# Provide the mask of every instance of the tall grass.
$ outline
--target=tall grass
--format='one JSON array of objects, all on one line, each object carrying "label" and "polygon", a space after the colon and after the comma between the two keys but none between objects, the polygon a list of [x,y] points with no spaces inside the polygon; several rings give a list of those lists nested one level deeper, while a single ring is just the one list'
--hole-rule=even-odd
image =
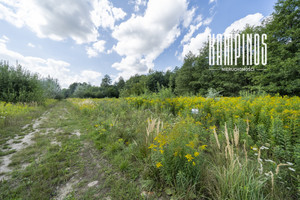
[{"label": "tall grass", "polygon": [[239,135],[239,131],[237,127],[235,127],[232,134],[230,134],[227,128],[226,123],[224,126],[224,132],[225,140],[220,144],[215,128],[213,130],[215,138],[215,143],[212,148],[214,148],[213,153],[208,159],[210,160],[209,163],[211,167],[208,172],[208,176],[207,177],[210,181],[207,183],[209,184],[207,188],[208,192],[213,199],[265,199],[268,197],[269,193],[265,185],[267,178],[264,176],[258,173],[258,164],[256,160],[248,159],[246,145],[240,145]]}]

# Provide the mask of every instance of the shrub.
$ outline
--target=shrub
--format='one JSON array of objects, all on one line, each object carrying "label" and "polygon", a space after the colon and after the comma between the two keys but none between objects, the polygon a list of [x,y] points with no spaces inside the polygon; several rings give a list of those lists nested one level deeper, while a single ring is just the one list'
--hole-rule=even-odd
[{"label": "shrub", "polygon": [[43,91],[37,74],[30,74],[29,72],[22,69],[21,66],[14,68],[0,62],[0,100],[8,102],[15,102],[13,103],[20,102],[43,102],[44,100]]}]

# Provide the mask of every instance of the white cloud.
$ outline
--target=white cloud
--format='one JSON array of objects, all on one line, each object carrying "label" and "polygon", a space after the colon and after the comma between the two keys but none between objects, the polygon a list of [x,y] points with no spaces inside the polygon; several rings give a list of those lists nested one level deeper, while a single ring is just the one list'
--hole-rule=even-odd
[{"label": "white cloud", "polygon": [[140,7],[145,6],[146,6],[147,2],[146,0],[137,0],[130,2],[134,4],[134,11],[136,12],[140,11]]},{"label": "white cloud", "polygon": [[91,80],[99,80],[96,82],[100,82],[100,79],[99,78],[103,75],[100,73],[95,71],[89,70],[86,70],[82,71],[80,75],[82,76],[80,77],[83,81],[81,82],[85,82],[84,80],[88,80],[86,82],[89,82]]},{"label": "white cloud", "polygon": [[62,0],[64,1],[58,0],[44,1],[38,0],[0,0],[0,18],[9,22],[17,27],[27,27],[32,31],[36,33],[38,37],[45,38],[49,38],[55,40],[62,40],[68,38],[75,40],[78,44],[96,41],[99,34],[97,30],[99,27],[108,28],[106,27],[113,28],[115,21],[123,19],[126,14],[122,9],[113,7],[112,3],[108,2],[108,0],[94,0],[91,2],[87,0]]},{"label": "white cloud", "polygon": [[195,12],[196,8],[192,8],[192,9],[187,11],[186,13],[185,11],[183,26],[186,28],[190,25],[192,21],[195,14]]},{"label": "white cloud", "polygon": [[35,45],[29,42],[27,45],[29,47],[30,47],[34,48],[35,46]]},{"label": "white cloud", "polygon": [[215,9],[216,11],[217,4],[217,0],[209,0],[209,3],[207,4],[212,4],[212,5],[209,9],[209,11],[210,15],[214,15],[216,13]]},{"label": "white cloud", "polygon": [[101,81],[100,79],[101,73],[94,71],[88,70],[84,70],[76,74],[76,73],[71,72],[69,63],[61,60],[50,59],[38,58],[40,57],[25,56],[15,51],[13,51],[7,48],[6,43],[8,42],[8,38],[2,37],[0,40],[0,57],[3,59],[8,60],[11,64],[17,60],[20,65],[26,69],[33,73],[37,73],[44,77],[50,76],[59,80],[59,82],[64,89],[74,82],[89,82],[95,85],[99,85]]},{"label": "white cloud", "polygon": [[203,25],[207,25],[206,26],[210,24],[212,22],[213,18],[214,17],[208,17],[210,18],[206,18],[203,22]]},{"label": "white cloud", "polygon": [[171,66],[169,66],[165,68],[164,71],[164,72],[171,71],[175,68]]},{"label": "white cloud", "polygon": [[86,50],[89,58],[98,56],[99,53],[101,53],[105,52],[105,45],[106,41],[102,40],[101,40],[99,41],[98,41],[94,43],[93,44],[91,47],[87,47]]},{"label": "white cloud", "polygon": [[93,4],[94,9],[91,13],[91,16],[92,20],[96,26],[96,27],[100,27],[113,29],[115,25],[115,22],[122,19],[126,16],[126,14],[121,8],[117,8],[113,7],[113,4],[107,0],[96,0],[98,1],[94,1]]},{"label": "white cloud", "polygon": [[246,25],[253,26],[257,26],[261,24],[263,17],[264,16],[260,13],[255,13],[257,14],[251,14],[234,22],[228,27],[225,30],[224,34],[229,34],[233,32],[234,31],[239,31],[243,30],[246,26]]},{"label": "white cloud", "polygon": [[[181,42],[184,46],[183,47],[183,51],[179,59],[183,60],[184,57],[191,51],[193,54],[198,55],[199,51],[208,40],[208,35],[212,34],[211,33],[211,29],[207,27],[204,32],[199,34],[196,36],[192,38],[193,33],[200,27],[201,22],[196,26],[190,25],[190,29]],[[255,14],[247,15],[247,16],[238,20],[234,22],[228,27],[226,29],[224,33],[225,34],[229,34],[233,31],[238,31],[242,30],[248,25],[252,26],[256,26],[260,25],[263,18],[263,14],[257,13]],[[207,25],[212,21],[212,17],[205,20],[204,19],[203,25]]]},{"label": "white cloud", "polygon": [[213,15],[215,13],[216,5],[215,3],[209,10],[210,15]]},{"label": "white cloud", "polygon": [[199,29],[202,25],[204,23],[200,22],[198,24],[194,25],[190,25],[189,30],[189,31],[184,37],[181,42],[181,44],[185,44],[185,43],[189,42],[195,31]]},{"label": "white cloud", "polygon": [[[180,59],[178,60],[183,60],[186,54],[190,51],[195,54],[199,54],[199,49],[201,49],[205,41],[205,36],[209,33],[207,32],[211,30],[207,27],[204,33],[197,34],[195,37],[193,37],[196,31],[198,31],[201,26],[207,26],[212,22],[213,18],[213,16],[207,17],[209,18],[203,19],[201,13],[194,18],[194,16],[191,18],[192,24],[189,25],[189,29],[187,33],[186,33],[181,41],[181,45],[183,46],[183,51],[180,56],[178,52],[176,52],[175,56],[176,56]],[[211,3],[212,3],[217,1],[211,1]],[[215,4],[213,7],[217,6]],[[195,11],[195,9],[192,10]]]},{"label": "white cloud", "polygon": [[193,11],[187,9],[188,4],[186,0],[166,0],[162,1],[158,0],[149,0],[146,10],[143,16],[132,15],[130,19],[122,23],[113,31],[112,36],[119,41],[114,47],[114,49],[119,55],[124,56],[120,63],[114,63],[113,67],[123,72],[120,75],[126,78],[136,73],[145,73],[154,66],[153,61],[162,53],[164,49],[168,48],[180,34],[180,30],[179,27],[180,23],[185,21],[185,25],[190,25],[184,19],[185,16],[193,15]]},{"label": "white cloud", "polygon": [[106,52],[107,54],[111,54],[113,51],[113,49],[108,49]]},{"label": "white cloud", "polygon": [[199,53],[199,48],[200,50],[208,39],[208,37],[211,33],[211,29],[207,27],[203,33],[199,33],[196,37],[192,38],[191,38],[190,42],[183,46],[183,51],[180,58],[180,59],[184,60],[182,59],[191,51],[193,54],[198,55]]},{"label": "white cloud", "polygon": [[7,36],[3,35],[0,39],[0,45],[3,44],[7,43],[9,40],[9,38]]},{"label": "white cloud", "polygon": [[99,54],[98,53],[97,51],[92,48],[94,47],[87,47],[86,50],[87,54],[89,58],[95,57]]}]

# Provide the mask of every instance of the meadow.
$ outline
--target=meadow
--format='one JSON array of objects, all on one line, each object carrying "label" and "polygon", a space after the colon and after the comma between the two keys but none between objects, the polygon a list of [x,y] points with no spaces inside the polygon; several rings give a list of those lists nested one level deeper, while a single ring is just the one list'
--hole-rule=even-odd
[{"label": "meadow", "polygon": [[[239,97],[204,97],[198,96],[169,98],[165,95],[152,94],[135,97],[119,98],[87,99],[71,98],[60,101],[47,99],[44,104],[28,103],[0,103],[1,150],[0,156],[11,159],[8,173],[4,171],[0,174],[11,178],[0,182],[0,199],[48,199],[61,197],[60,189],[73,184],[73,189],[63,194],[64,199],[190,199],[299,199],[300,142],[299,144],[300,97],[260,95],[246,95]],[[31,145],[22,142],[26,134],[32,134]],[[11,145],[20,143],[24,146],[21,150],[15,149]],[[98,186],[92,187],[86,185],[98,180]],[[1,168],[4,161],[0,160]]]},{"label": "meadow", "polygon": [[274,96],[266,95],[262,96],[226,97],[207,98],[197,97],[155,98],[151,96],[121,98],[117,99],[68,99],[83,117],[89,117],[92,125],[87,129],[90,136],[100,151],[108,160],[131,180],[139,183],[143,196],[149,199],[161,197],[177,199],[298,199],[300,190],[299,180],[300,160],[299,126],[300,116],[300,97]]},{"label": "meadow", "polygon": [[[261,96],[225,97],[205,98],[201,96],[165,98],[157,96],[144,95],[139,97],[91,99],[70,98],[59,103],[54,100],[48,100],[42,105],[34,103],[0,103],[1,144],[5,144],[9,140],[20,134],[22,127],[52,107],[57,110],[51,115],[61,116],[67,114],[73,117],[66,118],[67,122],[48,122],[45,126],[50,128],[66,126],[66,130],[71,129],[75,125],[98,149],[98,154],[104,157],[112,166],[115,173],[120,173],[125,177],[125,181],[120,185],[118,178],[107,178],[108,184],[112,187],[110,196],[114,199],[260,199],[297,199],[299,195],[300,146],[299,139],[300,97],[274,96],[267,95]],[[41,192],[40,185],[21,187],[8,193],[18,196],[26,193],[28,187],[34,192],[28,196],[33,199],[53,195],[53,190],[71,175],[66,174],[61,177],[60,183],[56,181],[51,193],[45,181],[45,192]],[[74,149],[70,149],[66,158],[70,159],[69,154],[80,160]],[[46,175],[44,167],[35,179],[40,179]],[[61,161],[50,162],[40,166],[60,165]],[[32,174],[37,173],[34,166],[23,173]],[[1,152],[1,156],[14,153],[3,148]],[[66,152],[60,151],[62,147],[55,150],[65,157]],[[20,156],[13,157],[13,163],[19,162]],[[8,188],[11,182],[5,182],[1,187]],[[21,175],[16,175],[11,181],[17,181]],[[58,170],[55,174],[65,173],[65,169]],[[46,138],[42,140],[40,145],[45,145]],[[70,199],[82,198],[75,195]],[[73,143],[79,140],[65,140]],[[94,160],[93,162],[103,162],[103,160]],[[53,137],[49,135],[47,141]],[[35,160],[32,165],[37,165]],[[52,148],[52,142],[48,148]],[[26,154],[27,150],[20,154]],[[53,177],[53,181],[59,177]]]}]

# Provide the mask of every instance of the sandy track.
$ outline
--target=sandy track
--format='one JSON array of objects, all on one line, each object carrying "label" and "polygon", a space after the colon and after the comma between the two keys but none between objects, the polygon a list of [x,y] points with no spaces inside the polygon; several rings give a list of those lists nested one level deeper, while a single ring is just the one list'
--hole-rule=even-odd
[{"label": "sandy track", "polygon": [[[29,146],[34,143],[33,139],[35,134],[41,131],[40,126],[47,118],[49,112],[45,112],[41,117],[35,120],[32,124],[32,128],[34,129],[22,138],[18,135],[14,137],[14,138],[7,141],[8,148],[2,151],[10,151],[12,150],[16,152],[4,156],[0,158],[2,161],[0,165],[0,174],[4,174],[0,176],[0,180],[7,180],[9,177],[8,173],[12,171],[12,169],[8,166],[10,165],[12,156],[19,151]],[[29,128],[31,124],[27,124],[21,129],[25,132]]]}]

